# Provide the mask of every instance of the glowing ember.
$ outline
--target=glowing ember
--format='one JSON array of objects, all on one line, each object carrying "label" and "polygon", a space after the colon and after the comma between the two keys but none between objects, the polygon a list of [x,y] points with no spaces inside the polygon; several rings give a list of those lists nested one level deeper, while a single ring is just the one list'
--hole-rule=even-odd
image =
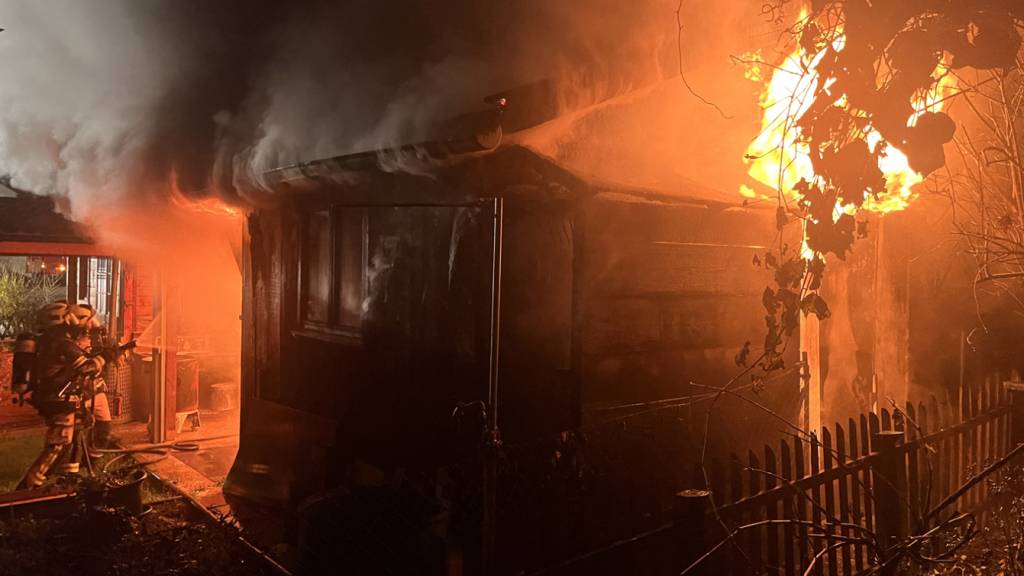
[{"label": "glowing ember", "polygon": [[[825,53],[809,54],[799,45],[774,70],[766,84],[760,99],[763,115],[760,134],[747,148],[747,161],[751,178],[763,186],[757,191],[750,185],[742,185],[739,192],[746,198],[774,197],[781,191],[790,198],[797,199],[799,194],[793,189],[800,180],[815,181],[816,177],[809,150],[801,136],[797,121],[812,106],[820,79],[817,69]],[[866,194],[862,209],[880,214],[904,209],[915,196],[913,188],[924,178],[910,167],[906,155],[894,146],[884,141],[879,133],[868,126],[863,133],[870,148],[879,150],[879,166],[886,180],[886,191],[876,197]],[[914,103],[915,114],[907,125],[913,125],[919,115],[927,111],[938,112],[943,108],[944,99],[955,89],[955,80],[941,63],[932,74],[938,81],[929,92]],[[766,64],[755,54],[743,58],[750,63],[746,78],[756,81],[763,77]],[[852,214],[859,209],[852,204],[844,206],[836,204],[835,219],[843,213]],[[840,53],[846,43],[841,29],[831,46]],[[849,110],[845,97],[840,97],[837,104]],[[808,12],[803,10],[798,22],[806,20]]]}]

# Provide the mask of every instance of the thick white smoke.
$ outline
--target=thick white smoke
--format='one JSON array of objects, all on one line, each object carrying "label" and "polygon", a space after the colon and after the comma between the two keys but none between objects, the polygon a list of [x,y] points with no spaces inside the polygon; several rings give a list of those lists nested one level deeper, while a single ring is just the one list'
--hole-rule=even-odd
[{"label": "thick white smoke", "polygon": [[[0,101],[0,172],[17,188],[65,197],[73,215],[86,218],[97,206],[163,191],[172,177],[186,190],[218,190],[229,195],[258,181],[261,172],[287,164],[428,139],[448,118],[483,107],[484,95],[543,78],[556,78],[573,93],[565,99],[584,104],[662,81],[674,87],[618,116],[629,120],[608,121],[605,109],[597,122],[584,122],[538,142],[548,153],[596,171],[634,157],[655,172],[677,173],[665,166],[687,161],[665,151],[684,149],[690,157],[726,156],[718,146],[711,155],[687,127],[694,122],[720,130],[725,123],[670,81],[676,70],[676,0],[550,2],[546,0],[511,2],[392,0],[377,2],[293,1],[69,0],[0,0]],[[722,39],[739,35],[736,14],[757,13],[727,0],[686,2],[685,62],[714,99],[733,86],[698,70],[723,71],[737,46]],[[616,162],[607,141],[634,152]],[[750,126],[731,124],[737,144],[748,136]],[[677,135],[650,135],[656,125]],[[757,104],[751,90],[745,97],[750,110]],[[735,163],[739,165],[743,147],[736,144]],[[735,98],[726,106],[737,113]],[[595,143],[598,154],[585,153]]]},{"label": "thick white smoke", "polygon": [[180,54],[170,39],[159,33],[159,23],[132,13],[131,2],[78,2],[73,0],[38,2],[7,0],[0,4],[0,21],[5,30],[0,36],[0,174],[9,175],[12,186],[35,192],[71,197],[71,207],[76,216],[84,216],[96,201],[112,201],[126,193],[143,160],[152,137],[156,107],[174,81]]}]

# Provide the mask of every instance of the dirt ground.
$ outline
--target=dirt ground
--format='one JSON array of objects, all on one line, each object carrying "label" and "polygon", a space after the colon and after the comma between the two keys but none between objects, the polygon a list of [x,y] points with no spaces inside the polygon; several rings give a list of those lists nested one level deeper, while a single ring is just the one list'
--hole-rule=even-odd
[{"label": "dirt ground", "polygon": [[260,557],[237,540],[235,528],[228,524],[214,522],[181,497],[172,497],[153,503],[151,512],[136,518],[116,508],[88,506],[83,497],[77,497],[58,509],[41,510],[37,513],[21,513],[0,519],[0,573],[14,575],[67,576],[154,576],[159,574],[218,576],[277,574]]},{"label": "dirt ground", "polygon": [[[29,574],[86,576],[92,574],[112,575],[277,574],[259,555],[238,541],[239,527],[244,527],[246,538],[265,549],[273,549],[279,557],[285,549],[279,544],[283,539],[277,520],[255,518],[244,506],[227,504],[220,489],[237,447],[237,413],[204,414],[202,429],[182,433],[176,440],[195,441],[205,437],[218,437],[217,441],[199,441],[199,451],[170,451],[166,457],[140,453],[116,462],[111,470],[145,464],[151,476],[143,485],[143,499],[153,510],[138,519],[109,509],[97,510],[85,505],[82,496],[71,502],[34,506],[21,506],[0,510],[0,576]],[[33,410],[31,425],[0,427],[0,493],[11,490],[42,446],[43,426]],[[144,424],[128,423],[114,427],[124,446],[148,441]],[[215,522],[176,490],[183,492],[224,520]],[[94,464],[97,470],[103,469],[112,456],[106,455]],[[54,477],[46,489],[56,491],[63,480]]]},{"label": "dirt ground", "polygon": [[[1024,463],[1003,471],[989,481],[990,498],[983,510],[976,513],[983,521],[972,538],[963,546],[934,566],[926,573],[930,576],[1020,576],[1024,575]],[[943,545],[943,550],[951,550],[960,537],[954,534]]]}]

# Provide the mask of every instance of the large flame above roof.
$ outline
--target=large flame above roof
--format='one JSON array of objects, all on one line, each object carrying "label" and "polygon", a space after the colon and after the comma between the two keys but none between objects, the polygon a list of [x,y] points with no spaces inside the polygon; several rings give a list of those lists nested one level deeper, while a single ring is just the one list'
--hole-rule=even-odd
[{"label": "large flame above roof", "polygon": [[[799,43],[778,66],[770,67],[756,54],[749,55],[747,78],[765,83],[759,102],[763,110],[760,132],[748,147],[746,156],[752,183],[741,186],[740,193],[749,198],[777,197],[780,191],[791,199],[798,199],[799,193],[793,188],[802,180],[814,183],[816,176],[808,146],[802,136],[798,121],[813,104],[821,79],[817,68],[825,52],[809,53]],[[906,208],[915,196],[914,186],[923,181],[923,176],[911,168],[906,155],[894,146],[884,141],[880,134],[869,125],[864,129],[864,138],[872,149],[878,149],[878,164],[886,180],[886,191],[875,196],[867,195],[860,209],[878,213],[897,211]],[[932,74],[938,80],[931,89],[913,102],[915,114],[910,120],[910,126],[921,113],[942,111],[945,100],[955,88],[955,79],[941,63]],[[832,48],[840,53],[846,41],[841,29],[832,41]],[[857,212],[858,208],[850,204],[836,206],[836,214]],[[804,9],[800,14],[798,26],[807,20],[809,14]],[[845,96],[837,104],[847,108]]]}]

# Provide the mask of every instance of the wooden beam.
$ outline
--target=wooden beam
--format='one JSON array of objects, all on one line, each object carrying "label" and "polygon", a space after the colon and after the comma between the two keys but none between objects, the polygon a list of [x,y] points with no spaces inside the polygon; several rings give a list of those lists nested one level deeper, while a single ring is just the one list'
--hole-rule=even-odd
[{"label": "wooden beam", "polygon": [[820,321],[814,314],[800,315],[800,350],[804,359],[808,363],[804,368],[809,377],[801,380],[801,424],[807,432],[821,433],[822,401],[821,378],[821,366],[822,362],[821,347],[821,332]]},{"label": "wooden beam", "polygon": [[85,243],[37,242],[0,241],[0,255],[39,256],[84,256],[107,257],[114,256],[113,252],[107,249],[101,248],[94,244]]},{"label": "wooden beam", "polygon": [[69,302],[77,302],[78,292],[78,281],[79,277],[78,266],[78,257],[70,256],[68,259],[66,270],[66,297]]}]

